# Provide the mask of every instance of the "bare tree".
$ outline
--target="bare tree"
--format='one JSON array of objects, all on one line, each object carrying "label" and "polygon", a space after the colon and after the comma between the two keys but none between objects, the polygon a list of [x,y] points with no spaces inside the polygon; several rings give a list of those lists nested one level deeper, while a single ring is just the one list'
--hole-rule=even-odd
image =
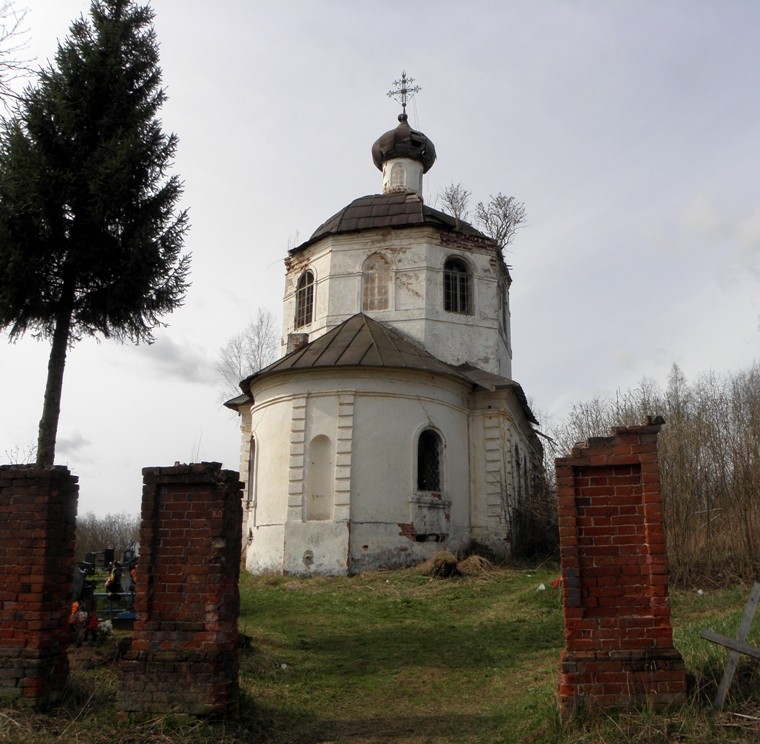
[{"label": "bare tree", "polygon": [[0,0],[0,97],[8,109],[7,101],[19,98],[19,94],[12,87],[13,81],[25,78],[30,71],[30,60],[24,59],[24,55],[27,47],[26,30],[23,25],[25,19],[28,12],[28,7],[17,11],[12,0]]},{"label": "bare tree", "polygon": [[121,556],[130,545],[139,541],[140,517],[128,513],[110,514],[99,517],[92,512],[88,512],[77,518],[76,547],[76,556],[78,560],[84,560],[85,555],[89,552],[96,553],[113,547],[117,561],[121,560]]},{"label": "bare tree", "polygon": [[220,399],[225,400],[240,395],[239,382],[275,360],[279,339],[275,319],[271,312],[264,308],[259,308],[255,317],[243,331],[231,337],[221,349],[216,368],[220,377]]},{"label": "bare tree", "polygon": [[21,447],[17,446],[5,450],[5,459],[10,464],[22,465],[33,464],[36,459],[36,447],[32,445],[26,445]]},{"label": "bare tree", "polygon": [[666,422],[659,439],[660,474],[670,574],[672,580],[687,584],[709,580],[720,582],[756,577],[760,569],[760,501],[757,497],[757,485],[760,480],[760,366],[756,364],[749,370],[722,376],[711,373],[703,374],[695,383],[689,383],[677,365],[672,368],[666,389],[662,390],[651,380],[644,379],[635,389],[617,392],[614,398],[597,398],[574,405],[563,422],[549,427],[549,431],[558,444],[558,453],[569,452],[574,444],[591,436],[605,436],[616,426],[642,424],[648,413],[662,413]]},{"label": "bare tree", "polygon": [[511,242],[518,227],[525,222],[526,214],[524,203],[520,202],[513,196],[505,196],[499,192],[496,196],[491,195],[488,203],[480,202],[476,205],[475,212],[476,221],[479,227],[492,238],[493,238],[502,250]]},{"label": "bare tree", "polygon": [[471,196],[471,192],[463,187],[461,183],[451,183],[439,192],[437,199],[440,201],[443,211],[454,217],[458,221],[466,221],[468,213],[469,200]]},{"label": "bare tree", "polygon": [[[478,202],[475,208],[475,221],[479,228],[488,235],[493,238],[502,250],[510,244],[518,227],[525,222],[526,214],[524,203],[520,202],[513,196],[506,196],[499,192],[496,196],[491,195],[488,202]],[[441,205],[443,211],[455,218],[457,222],[467,221],[471,192],[458,183],[451,183],[439,192],[437,198]]]}]

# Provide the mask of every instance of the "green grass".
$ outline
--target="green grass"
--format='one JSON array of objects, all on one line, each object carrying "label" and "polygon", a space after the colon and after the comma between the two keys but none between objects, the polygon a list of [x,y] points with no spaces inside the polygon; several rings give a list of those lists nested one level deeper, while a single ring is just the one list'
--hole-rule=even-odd
[{"label": "green grass", "polygon": [[257,671],[252,696],[273,709],[290,700],[301,717],[307,715],[313,736],[316,727],[322,737],[295,740],[374,740],[382,730],[387,740],[448,741],[453,734],[460,742],[492,740],[507,727],[528,731],[545,720],[547,703],[551,704],[557,655],[562,635],[558,593],[550,590],[538,593],[535,586],[552,578],[556,572],[503,571],[495,578],[429,579],[411,571],[362,575],[344,579],[277,580],[245,579],[243,595],[244,616],[260,620],[247,631],[256,641],[249,661]]},{"label": "green grass", "polygon": [[[557,661],[563,644],[560,593],[548,585],[559,574],[556,565],[534,567],[515,566],[476,576],[433,580],[413,570],[375,573],[343,578],[244,577],[241,582],[241,630],[253,639],[250,648],[241,651],[241,712],[239,718],[213,721],[167,716],[124,724],[113,715],[116,680],[113,664],[74,669],[66,701],[45,715],[12,709],[0,711],[0,741],[17,742],[80,741],[90,744],[140,742],[266,742],[272,744],[311,744],[333,742],[493,744],[515,742],[685,742],[754,741],[760,733],[760,675],[756,664],[741,663],[726,712],[715,714],[709,704],[725,662],[725,652],[698,637],[705,627],[734,636],[749,592],[744,586],[698,595],[693,590],[673,592],[674,637],[688,667],[691,695],[685,708],[663,713],[648,711],[602,715],[561,725],[556,708]],[[749,638],[760,646],[760,617]]]}]

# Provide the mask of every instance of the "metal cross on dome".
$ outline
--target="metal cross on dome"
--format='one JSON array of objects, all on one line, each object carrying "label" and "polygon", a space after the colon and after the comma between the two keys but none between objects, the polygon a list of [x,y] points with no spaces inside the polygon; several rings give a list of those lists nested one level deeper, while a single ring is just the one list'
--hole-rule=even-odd
[{"label": "metal cross on dome", "polygon": [[387,95],[393,98],[402,105],[403,113],[406,116],[406,108],[408,100],[416,93],[421,92],[421,86],[410,87],[415,78],[407,77],[406,72],[402,71],[401,79],[394,81],[395,89],[389,91]]}]

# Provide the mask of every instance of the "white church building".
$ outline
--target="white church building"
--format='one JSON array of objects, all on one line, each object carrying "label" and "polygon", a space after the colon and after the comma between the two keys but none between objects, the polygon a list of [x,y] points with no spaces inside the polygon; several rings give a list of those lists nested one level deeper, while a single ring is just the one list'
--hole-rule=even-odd
[{"label": "white church building", "polygon": [[242,395],[225,404],[240,414],[242,438],[240,472],[245,485],[244,538],[248,571],[336,575],[412,565],[445,548],[457,552],[481,546],[499,557],[510,554],[510,509],[528,493],[542,455],[534,419],[521,386],[511,378],[509,287],[512,279],[498,244],[471,226],[422,203],[422,178],[437,158],[432,141],[411,128],[403,112],[396,128],[382,135],[372,146],[373,163],[382,171],[382,194],[358,197],[321,225],[307,241],[289,251],[286,260],[282,358],[241,382]]}]

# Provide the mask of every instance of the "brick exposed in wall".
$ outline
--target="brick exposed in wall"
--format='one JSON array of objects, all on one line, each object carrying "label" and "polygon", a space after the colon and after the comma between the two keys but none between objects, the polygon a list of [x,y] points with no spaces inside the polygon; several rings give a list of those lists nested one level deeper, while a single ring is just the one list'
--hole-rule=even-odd
[{"label": "brick exposed in wall", "polygon": [[60,697],[68,678],[69,669],[67,651],[71,638],[68,622],[75,541],[75,529],[78,495],[78,479],[64,467],[41,469],[29,466],[0,466],[0,641],[0,700],[11,700],[41,708]]},{"label": "brick exposed in wall", "polygon": [[136,604],[136,618],[130,648],[120,662],[117,708],[122,715],[176,712],[197,715],[227,713],[237,705],[239,660],[238,653],[239,578],[242,531],[242,486],[237,472],[222,470],[218,462],[143,469],[143,494]]},{"label": "brick exposed in wall", "polygon": [[400,530],[399,535],[402,536],[407,537],[413,541],[416,537],[416,532],[414,524],[410,523],[398,523]]},{"label": "brick exposed in wall", "polygon": [[563,716],[585,708],[627,707],[640,704],[661,705],[683,702],[685,695],[685,670],[682,658],[673,646],[666,568],[666,556],[657,449],[658,425],[616,428],[612,437],[596,437],[574,448],[570,456],[556,460],[560,546],[562,565],[565,632],[559,679],[560,706]]}]

